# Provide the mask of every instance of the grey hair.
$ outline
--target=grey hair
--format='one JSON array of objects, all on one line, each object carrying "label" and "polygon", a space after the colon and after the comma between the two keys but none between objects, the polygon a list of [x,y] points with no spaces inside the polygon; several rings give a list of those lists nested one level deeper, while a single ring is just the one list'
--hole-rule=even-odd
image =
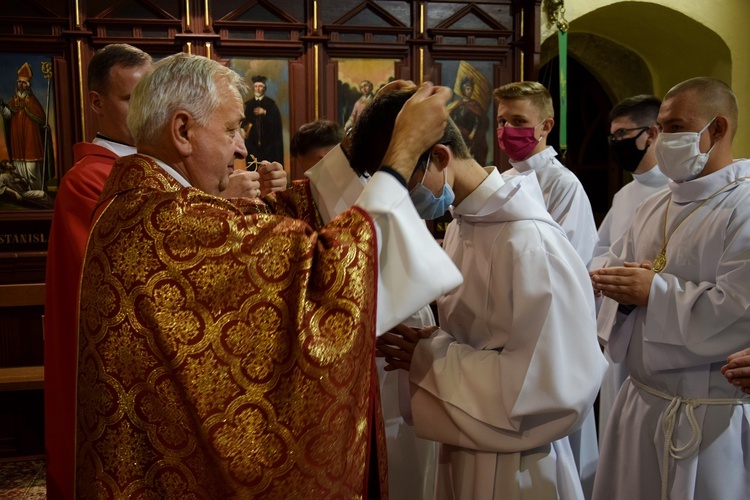
[{"label": "grey hair", "polygon": [[219,106],[221,102],[216,83],[220,79],[234,87],[244,96],[248,89],[246,82],[239,74],[215,61],[204,57],[178,52],[155,63],[152,70],[139,81],[132,93],[127,120],[127,124],[136,145],[149,144],[160,136],[168,125],[175,112],[182,110],[189,112],[199,124],[206,126],[211,115]]}]

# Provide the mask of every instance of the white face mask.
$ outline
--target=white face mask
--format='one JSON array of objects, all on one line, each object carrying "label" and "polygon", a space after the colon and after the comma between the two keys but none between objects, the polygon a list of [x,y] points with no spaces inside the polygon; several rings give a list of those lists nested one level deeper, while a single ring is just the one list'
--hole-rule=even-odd
[{"label": "white face mask", "polygon": [[700,140],[701,136],[713,122],[717,118],[713,118],[700,132],[660,133],[655,142],[654,149],[659,168],[663,174],[673,181],[680,182],[695,179],[704,169],[714,145],[705,153],[700,152]]}]

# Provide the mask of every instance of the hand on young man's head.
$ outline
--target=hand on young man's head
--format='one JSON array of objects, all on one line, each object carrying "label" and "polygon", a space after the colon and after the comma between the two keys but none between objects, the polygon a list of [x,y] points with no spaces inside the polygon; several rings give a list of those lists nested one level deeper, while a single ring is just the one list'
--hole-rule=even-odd
[{"label": "hand on young man's head", "polygon": [[446,105],[452,94],[451,89],[425,82],[405,104],[397,116],[391,140],[384,159],[383,164],[391,167],[408,180],[421,154],[437,143],[443,137],[448,115]]},{"label": "hand on young man's head", "polygon": [[412,87],[416,87],[415,83],[410,80],[395,80],[390,82],[377,91],[375,98],[379,97],[388,93]]}]

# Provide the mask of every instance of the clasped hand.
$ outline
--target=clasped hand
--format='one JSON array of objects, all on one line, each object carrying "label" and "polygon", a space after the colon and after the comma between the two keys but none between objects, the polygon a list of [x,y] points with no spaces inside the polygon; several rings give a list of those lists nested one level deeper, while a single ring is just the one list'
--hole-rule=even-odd
[{"label": "clasped hand", "polygon": [[727,364],[721,368],[721,372],[731,384],[741,389],[746,394],[750,394],[750,348],[748,348],[730,355],[727,359]]},{"label": "clasped hand", "polygon": [[226,198],[243,197],[250,198],[256,198],[267,195],[272,192],[284,190],[287,184],[287,180],[286,173],[282,165],[277,162],[261,161],[257,171],[236,170],[230,174],[227,188],[219,194],[221,197]]},{"label": "clasped hand", "polygon": [[421,329],[409,327],[403,324],[399,324],[392,330],[383,334],[377,339],[376,346],[376,356],[385,358],[386,364],[385,371],[392,371],[398,369],[409,371],[413,354],[416,347],[419,341],[430,336],[433,332],[437,330],[437,326],[431,326]]},{"label": "clasped hand", "polygon": [[647,306],[650,293],[650,289],[655,273],[651,268],[651,262],[645,261],[643,263],[625,262],[623,267],[605,267],[591,273],[590,275],[595,292],[599,291],[603,295],[612,299],[623,305]]}]

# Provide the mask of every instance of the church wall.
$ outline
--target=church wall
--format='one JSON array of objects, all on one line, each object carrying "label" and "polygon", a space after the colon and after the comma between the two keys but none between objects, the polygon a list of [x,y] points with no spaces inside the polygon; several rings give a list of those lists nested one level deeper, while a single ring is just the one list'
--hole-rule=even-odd
[{"label": "church wall", "polygon": [[[729,83],[737,94],[740,110],[739,126],[734,145],[735,157],[750,157],[750,91],[750,32],[747,28],[747,21],[750,17],[750,2],[743,0],[725,0],[708,2],[701,0],[664,0],[652,1],[630,0],[565,0],[565,17],[570,24],[570,34],[587,33],[606,38],[637,53],[650,70],[653,83],[653,93],[661,98],[675,84],[693,76],[713,76]],[[546,20],[542,19],[542,39],[546,40],[555,33],[555,28],[546,28]],[[607,75],[607,69],[603,68],[602,80],[615,79],[615,74]]]},{"label": "church wall", "polygon": [[[475,100],[482,103],[492,125],[496,114],[490,93],[495,87],[523,78],[534,79],[539,68],[541,0],[434,0],[119,0],[27,0],[4,3],[0,26],[0,99],[8,102],[15,93],[17,73],[25,61],[32,67],[32,91],[46,112],[44,127],[36,127],[45,140],[41,189],[53,200],[57,184],[73,164],[73,143],[91,140],[98,128],[88,104],[86,78],[88,64],[96,50],[110,43],[129,43],[142,49],[157,59],[181,51],[209,57],[228,65],[249,79],[261,75],[267,77],[268,95],[276,100],[282,113],[285,168],[291,178],[301,178],[301,169],[289,155],[289,139],[302,124],[322,117],[343,123],[358,96],[359,81],[369,78],[383,84],[390,78],[410,79],[418,83],[429,80],[458,90],[457,83],[470,76],[475,83]],[[53,210],[0,195],[0,284],[44,282],[47,241]],[[10,308],[0,314],[0,368],[41,362],[42,333],[39,318],[27,319],[28,311]],[[21,414],[0,413],[0,456],[34,452],[3,422],[27,419]],[[19,157],[9,145],[10,123],[0,119],[0,160],[16,161]],[[487,163],[501,162],[494,137],[494,126],[487,130]],[[0,392],[0,407],[15,411]],[[33,331],[20,325],[34,323]]]}]

